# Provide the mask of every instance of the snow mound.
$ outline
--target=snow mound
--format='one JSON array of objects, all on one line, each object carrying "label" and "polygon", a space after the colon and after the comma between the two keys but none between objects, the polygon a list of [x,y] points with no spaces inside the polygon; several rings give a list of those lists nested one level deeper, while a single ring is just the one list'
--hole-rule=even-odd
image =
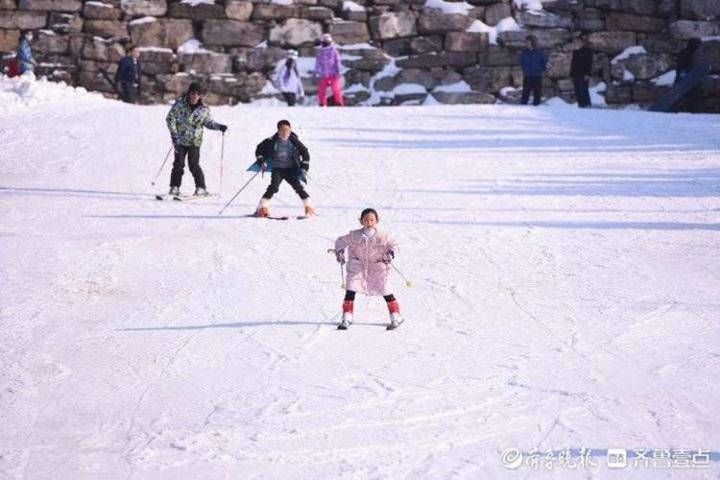
[{"label": "snow mound", "polygon": [[466,2],[449,2],[441,0],[427,0],[425,4],[425,8],[441,10],[444,14],[460,14],[467,15],[474,7]]},{"label": "snow mound", "polygon": [[460,81],[455,83],[446,85],[442,85],[437,87],[432,91],[436,92],[459,93],[467,93],[472,91],[471,85],[464,81]]},{"label": "snow mound", "polygon": [[534,11],[543,9],[542,0],[514,0],[514,4],[517,9]]},{"label": "snow mound", "polygon": [[659,86],[671,86],[674,84],[676,76],[676,70],[671,70],[651,80],[654,85]]},{"label": "snow mound", "polygon": [[647,54],[648,53],[643,46],[635,46],[627,48],[621,53],[612,59],[610,63],[615,64],[623,60],[629,59],[631,57],[635,55]]},{"label": "snow mound", "polygon": [[177,52],[180,54],[185,54],[208,53],[213,53],[208,50],[204,48],[199,40],[195,38],[191,38],[178,47]]},{"label": "snow mound", "polygon": [[345,11],[358,12],[362,12],[366,11],[364,7],[354,2],[349,0],[345,0],[342,5],[342,10]]},{"label": "snow mound", "polygon": [[490,44],[497,45],[497,37],[499,33],[506,31],[518,31],[523,30],[513,17],[507,17],[499,22],[495,27],[491,27],[479,20],[475,20],[466,31],[469,32],[473,32],[488,33],[488,40]]},{"label": "snow mound", "polygon": [[63,82],[57,83],[48,81],[44,78],[37,80],[32,73],[27,73],[19,77],[10,78],[0,74],[0,115],[10,113],[27,108],[50,104],[56,104],[64,102],[70,102],[74,103],[79,101],[90,102],[106,101],[100,93],[90,92],[81,87],[72,87]]}]

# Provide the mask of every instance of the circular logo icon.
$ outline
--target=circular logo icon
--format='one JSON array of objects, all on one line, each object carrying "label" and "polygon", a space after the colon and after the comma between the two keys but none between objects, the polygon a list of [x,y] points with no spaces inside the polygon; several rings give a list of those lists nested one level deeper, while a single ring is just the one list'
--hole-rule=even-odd
[{"label": "circular logo icon", "polygon": [[515,448],[508,448],[503,450],[501,454],[501,462],[505,468],[513,470],[517,469],[521,466],[523,461],[523,457],[522,453],[519,449]]}]

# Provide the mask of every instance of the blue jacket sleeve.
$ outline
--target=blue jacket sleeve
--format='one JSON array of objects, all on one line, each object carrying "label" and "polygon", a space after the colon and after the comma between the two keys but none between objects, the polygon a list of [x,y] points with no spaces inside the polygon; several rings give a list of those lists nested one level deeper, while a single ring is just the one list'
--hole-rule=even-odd
[{"label": "blue jacket sleeve", "polygon": [[29,42],[24,40],[19,43],[17,52],[18,60],[25,63],[34,63],[34,59],[32,53]]}]

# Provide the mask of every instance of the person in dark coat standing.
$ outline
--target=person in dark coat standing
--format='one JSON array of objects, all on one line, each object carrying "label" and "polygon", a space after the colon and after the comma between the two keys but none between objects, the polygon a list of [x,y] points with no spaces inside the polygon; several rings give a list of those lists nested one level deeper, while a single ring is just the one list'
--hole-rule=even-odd
[{"label": "person in dark coat standing", "polygon": [[20,76],[26,72],[34,72],[34,68],[38,66],[38,62],[34,57],[32,52],[31,43],[34,37],[32,31],[28,30],[23,30],[17,51],[16,57],[19,67],[19,72]]},{"label": "person in dark coat standing", "polygon": [[528,102],[531,91],[533,95],[533,105],[540,105],[542,94],[542,82],[547,63],[544,54],[537,49],[537,38],[531,35],[526,38],[526,47],[521,54],[520,61],[523,73],[523,87],[521,104],[526,105]]},{"label": "person in dark coat standing", "polygon": [[140,93],[141,75],[140,51],[137,46],[133,46],[128,49],[126,56],[119,61],[117,71],[115,77],[115,83],[120,92],[122,101],[133,104],[135,103]]},{"label": "person in dark coat standing", "polygon": [[589,83],[592,71],[593,59],[594,53],[590,47],[590,43],[587,37],[584,37],[582,46],[574,51],[572,57],[570,75],[573,81],[576,96],[579,108],[591,108],[591,101],[589,93]]},{"label": "person in dark coat standing", "polygon": [[308,150],[295,133],[291,131],[291,123],[286,120],[280,120],[277,124],[277,133],[258,144],[256,148],[256,162],[261,171],[265,170],[266,163],[270,165],[271,170],[271,182],[261,199],[256,211],[255,215],[259,217],[268,217],[271,198],[279,191],[279,186],[283,180],[290,184],[303,203],[305,216],[310,216],[315,214],[309,195],[301,183],[307,183],[307,175],[309,168],[310,157]]},{"label": "person in dark coat standing", "polygon": [[[674,84],[676,85],[683,81],[697,65],[696,53],[702,44],[701,38],[690,38],[685,48],[678,53],[676,60],[677,65],[676,70],[676,74]],[[698,111],[698,88],[696,87],[689,91],[686,95],[675,107],[672,111],[686,111],[691,112]]]},{"label": "person in dark coat standing", "polygon": [[695,55],[702,43],[701,39],[696,38],[689,39],[685,48],[678,53],[676,61],[677,65],[676,71],[675,84],[679,83],[695,66]]}]

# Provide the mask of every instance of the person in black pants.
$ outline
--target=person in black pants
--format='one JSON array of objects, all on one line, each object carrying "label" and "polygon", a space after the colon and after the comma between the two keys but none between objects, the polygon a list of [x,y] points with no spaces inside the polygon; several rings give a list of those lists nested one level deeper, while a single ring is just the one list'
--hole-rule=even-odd
[{"label": "person in black pants", "polygon": [[543,75],[546,69],[546,60],[544,55],[537,48],[537,41],[536,37],[529,35],[526,39],[526,47],[521,54],[520,61],[523,73],[523,87],[521,103],[527,105],[531,91],[533,95],[533,105],[540,105],[542,94],[542,83]]},{"label": "person in black pants", "polygon": [[209,108],[202,103],[202,86],[196,82],[190,84],[186,94],[181,97],[176,101],[166,117],[166,122],[170,133],[175,155],[173,166],[171,174],[169,196],[179,196],[186,155],[189,167],[195,182],[195,196],[205,196],[209,195],[206,189],[205,178],[199,162],[204,128],[226,132],[227,126],[214,121],[211,116]]},{"label": "person in black pants", "polygon": [[584,37],[582,46],[574,51],[572,57],[570,75],[573,81],[574,88],[578,103],[578,108],[591,108],[591,101],[589,93],[589,81],[592,73],[593,57],[594,53],[590,47],[590,43],[587,37]]},{"label": "person in black pants", "polygon": [[679,52],[676,58],[676,75],[674,84],[680,83],[684,78],[696,65],[695,54],[702,44],[702,40],[698,37],[689,39],[685,48]]},{"label": "person in black pants", "polygon": [[139,48],[135,46],[128,47],[127,55],[121,59],[118,63],[117,71],[115,77],[115,83],[120,91],[121,100],[124,102],[134,104],[140,94],[141,74],[141,64],[139,60],[140,54]]},{"label": "person in black pants", "polygon": [[277,132],[257,145],[256,152],[256,162],[262,172],[268,163],[271,169],[271,182],[261,199],[254,215],[261,217],[269,217],[269,206],[272,198],[279,190],[279,186],[283,180],[290,184],[303,202],[305,215],[310,216],[315,214],[309,195],[305,190],[303,183],[307,183],[307,176],[310,158],[308,150],[291,129],[290,121],[282,120],[277,123]]}]

